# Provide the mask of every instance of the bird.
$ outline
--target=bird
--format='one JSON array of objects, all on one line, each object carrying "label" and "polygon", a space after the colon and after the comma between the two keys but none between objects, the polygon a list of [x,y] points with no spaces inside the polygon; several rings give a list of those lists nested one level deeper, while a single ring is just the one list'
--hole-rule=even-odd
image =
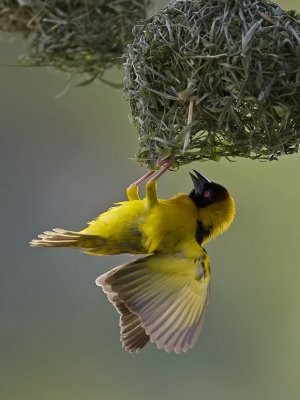
[{"label": "bird", "polygon": [[146,175],[127,188],[128,200],[118,203],[89,223],[86,228],[78,232],[58,228],[45,232],[29,243],[34,247],[65,247],[76,248],[91,255],[106,255],[129,254],[142,256],[133,261],[120,265],[98,277],[96,281],[120,314],[120,339],[125,350],[131,353],[140,351],[149,341],[155,343],[157,348],[176,353],[186,352],[194,346],[200,334],[209,294],[210,270],[210,260],[204,248],[204,244],[227,230],[233,221],[235,213],[235,202],[226,188],[210,180],[195,170],[190,174],[193,184],[193,188],[190,193],[180,193],[168,199],[158,199],[157,194],[157,179],[170,166],[169,164],[160,172],[146,183],[146,197],[141,199],[138,194],[138,185],[154,173],[150,170]]}]

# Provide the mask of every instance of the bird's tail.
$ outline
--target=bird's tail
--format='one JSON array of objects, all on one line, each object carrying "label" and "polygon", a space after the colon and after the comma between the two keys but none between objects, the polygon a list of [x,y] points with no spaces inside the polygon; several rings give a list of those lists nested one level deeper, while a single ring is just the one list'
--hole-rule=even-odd
[{"label": "bird's tail", "polygon": [[90,235],[79,232],[72,231],[66,230],[59,228],[55,228],[51,231],[46,231],[42,234],[38,235],[39,239],[34,239],[30,242],[30,246],[35,247],[63,247],[78,248],[88,253],[97,251],[98,248],[99,252],[104,246],[106,240],[96,235]]},{"label": "bird's tail", "polygon": [[173,351],[177,353],[184,352],[193,347],[200,333],[205,309],[207,303],[209,276],[203,275],[202,264],[204,259],[190,260],[175,254],[154,254],[117,267],[96,279],[96,284],[101,287],[120,314],[121,341],[126,351],[133,352],[140,351],[149,340],[156,344],[159,349],[163,348],[168,352]]}]

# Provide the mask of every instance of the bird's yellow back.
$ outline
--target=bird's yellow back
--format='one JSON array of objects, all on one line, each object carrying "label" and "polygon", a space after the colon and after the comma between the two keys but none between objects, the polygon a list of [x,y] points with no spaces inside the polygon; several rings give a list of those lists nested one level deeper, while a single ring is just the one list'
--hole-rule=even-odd
[{"label": "bird's yellow back", "polygon": [[[92,235],[99,236],[105,240],[107,240],[107,246],[103,246],[99,250],[99,254],[111,254],[130,253],[145,254],[146,251],[141,242],[141,237],[142,233],[138,227],[142,224],[148,213],[146,199],[142,200],[138,200],[126,201],[118,203],[107,211],[99,215],[99,217],[89,222],[88,227],[79,232],[85,235]],[[92,253],[97,255],[97,249]],[[117,243],[117,247],[113,245]]]},{"label": "bird's yellow back", "polygon": [[195,235],[197,223],[197,210],[191,199],[186,194],[182,193],[175,196],[170,199],[164,200],[159,200],[157,205],[153,206],[141,225],[141,230],[143,234],[143,244],[148,253],[158,252],[167,253],[182,251],[190,240],[195,240]]}]

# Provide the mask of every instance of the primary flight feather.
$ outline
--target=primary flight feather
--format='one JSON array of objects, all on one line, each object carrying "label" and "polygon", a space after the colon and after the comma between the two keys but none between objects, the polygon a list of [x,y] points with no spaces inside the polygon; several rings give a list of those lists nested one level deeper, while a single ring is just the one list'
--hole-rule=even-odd
[{"label": "primary flight feather", "polygon": [[233,199],[223,186],[210,181],[195,170],[191,177],[195,188],[188,194],[181,193],[169,199],[158,199],[156,192],[156,181],[147,182],[145,199],[139,199],[136,185],[127,190],[128,200],[117,204],[88,224],[86,228],[77,232],[57,228],[52,231],[47,231],[31,242],[33,247],[64,247],[77,248],[86,253],[97,255],[136,254],[147,254],[149,255],[120,266],[102,275],[96,280],[120,314],[121,341],[125,350],[132,352],[141,350],[149,340],[167,351],[184,352],[193,347],[200,333],[208,297],[210,274],[210,265],[208,256],[202,246],[209,240],[224,232],[233,221],[235,208]]}]

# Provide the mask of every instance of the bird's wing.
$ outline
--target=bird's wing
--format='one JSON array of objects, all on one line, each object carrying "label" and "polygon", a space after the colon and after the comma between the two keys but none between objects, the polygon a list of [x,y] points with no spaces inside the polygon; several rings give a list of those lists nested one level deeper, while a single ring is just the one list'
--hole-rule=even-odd
[{"label": "bird's wing", "polygon": [[[101,287],[121,314],[121,322],[129,321],[122,332],[126,332],[126,340],[134,342],[136,333],[138,342],[146,344],[146,337],[156,344],[158,348],[163,348],[167,351],[184,352],[193,347],[200,333],[208,297],[209,277],[207,271],[209,260],[204,250],[197,259],[189,259],[179,254],[154,254],[120,266],[100,276],[95,282]],[[121,329],[121,339],[126,350],[125,335],[122,339]]]},{"label": "bird's wing", "polygon": [[146,333],[137,314],[132,313],[120,299],[116,293],[108,293],[108,298],[116,308],[120,314],[120,339],[125,350],[129,352],[139,352],[148,342],[150,338]]}]

